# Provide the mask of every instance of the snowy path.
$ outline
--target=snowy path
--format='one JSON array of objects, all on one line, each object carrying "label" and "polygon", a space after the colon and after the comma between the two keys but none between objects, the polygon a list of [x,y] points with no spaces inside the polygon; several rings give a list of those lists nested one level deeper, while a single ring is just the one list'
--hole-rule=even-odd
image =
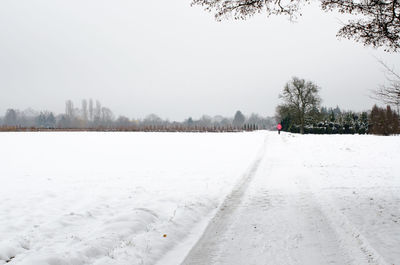
[{"label": "snowy path", "polygon": [[[253,169],[239,188],[234,190],[209,224],[203,235],[186,257],[181,265],[222,264],[238,265],[245,264],[252,265],[272,264],[399,264],[400,256],[397,247],[400,240],[397,236],[399,231],[399,226],[392,230],[393,235],[386,235],[391,242],[396,241],[397,245],[389,245],[387,252],[392,263],[388,263],[355,225],[351,223],[344,213],[336,204],[339,197],[332,196],[325,189],[327,179],[322,178],[323,172],[320,167],[313,166],[308,163],[319,159],[312,153],[308,153],[299,146],[291,144],[289,135],[269,135],[266,152],[261,159],[255,162]],[[346,184],[338,180],[335,184],[331,183],[329,189]],[[357,202],[352,202],[349,207],[357,207]],[[359,189],[352,185],[348,188]],[[368,225],[364,223],[362,228]]]},{"label": "snowy path", "polygon": [[184,264],[211,264],[218,256],[214,257],[214,252],[221,242],[221,232],[224,232],[226,228],[230,225],[230,218],[235,214],[243,199],[246,189],[253,179],[264,156],[267,139],[266,139],[258,155],[253,163],[248,170],[242,177],[232,191],[227,197],[208,226],[200,239],[192,250],[187,258],[185,259]]},{"label": "snowy path", "polygon": [[368,264],[400,264],[400,137],[385,137],[350,135],[296,135],[262,131],[247,133],[201,134],[189,133],[4,133],[0,135],[0,248],[0,265],[178,265],[200,265],[333,264],[359,265]]}]

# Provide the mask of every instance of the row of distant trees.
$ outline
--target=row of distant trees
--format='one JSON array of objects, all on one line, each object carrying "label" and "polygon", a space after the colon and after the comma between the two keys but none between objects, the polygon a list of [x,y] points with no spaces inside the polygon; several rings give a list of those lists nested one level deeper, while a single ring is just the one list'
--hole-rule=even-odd
[{"label": "row of distant trees", "polygon": [[109,108],[103,107],[99,101],[93,102],[93,100],[82,100],[82,108],[76,108],[71,100],[67,100],[65,106],[65,113],[63,114],[56,115],[52,112],[48,111],[41,111],[39,112],[32,109],[27,109],[23,111],[15,109],[8,109],[3,117],[0,117],[0,126],[5,127],[32,128],[83,128],[106,127],[112,126],[115,122],[114,116],[112,112]]},{"label": "row of distant trees", "polygon": [[76,107],[71,100],[66,101],[65,108],[65,113],[57,115],[49,111],[42,111],[38,112],[31,109],[21,111],[14,109],[8,109],[3,117],[0,117],[0,125],[1,130],[67,130],[121,130],[144,131],[231,131],[246,130],[269,129],[273,128],[275,124],[274,118],[270,117],[263,117],[257,114],[252,114],[246,117],[241,111],[237,111],[233,117],[225,117],[218,115],[213,117],[204,115],[197,119],[190,117],[181,122],[165,120],[155,114],[151,114],[143,119],[131,119],[125,116],[120,116],[116,117],[110,109],[104,106],[98,101],[91,100],[82,100],[80,107]]},{"label": "row of distant trees", "polygon": [[[343,111],[338,107],[334,109],[331,108],[321,107],[321,99],[319,96],[320,87],[310,81],[295,77],[286,84],[280,97],[285,102],[277,107],[276,112],[277,121],[282,124],[283,130],[296,133],[333,134],[364,134],[368,133],[382,135],[400,134],[399,123],[399,113],[397,97],[400,98],[400,94],[390,94],[393,101],[391,102],[397,109],[397,113],[391,109],[390,104],[385,108],[380,108],[375,105],[372,110],[363,112]],[[387,97],[385,97],[383,102],[387,104]],[[395,87],[396,84],[392,84],[390,88]]]}]

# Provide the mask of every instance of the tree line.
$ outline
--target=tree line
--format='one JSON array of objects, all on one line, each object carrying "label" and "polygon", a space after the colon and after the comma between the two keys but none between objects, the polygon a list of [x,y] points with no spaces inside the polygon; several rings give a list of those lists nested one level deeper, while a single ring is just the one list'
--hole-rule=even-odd
[{"label": "tree line", "polygon": [[[295,133],[334,134],[372,134],[383,135],[400,134],[400,122],[398,105],[400,97],[400,93],[387,94],[380,98],[382,103],[392,103],[384,108],[380,108],[375,104],[371,110],[361,112],[347,111],[342,111],[339,107],[331,108],[321,107],[321,99],[319,95],[320,87],[313,82],[295,77],[284,86],[283,92],[278,96],[284,101],[276,109],[276,120],[282,124],[282,130]],[[392,82],[389,88],[400,87],[397,79]],[[397,113],[393,111],[390,105],[394,105],[397,109]],[[380,87],[377,91],[382,92],[384,88]],[[388,101],[388,97],[391,97],[392,101]],[[374,95],[379,95],[375,90]]]},{"label": "tree line", "polygon": [[5,131],[66,130],[88,130],[95,131],[99,130],[124,131],[208,131],[216,132],[235,131],[250,131],[262,129],[272,129],[275,125],[275,121],[273,117],[263,117],[254,113],[249,116],[245,116],[241,111],[237,111],[233,117],[226,117],[219,115],[212,117],[205,114],[198,119],[189,117],[183,121],[176,121],[164,120],[155,114],[151,114],[142,119],[131,119],[125,116],[120,116],[116,117],[110,109],[104,106],[97,99],[96,101],[83,99],[77,108],[71,100],[67,100],[65,104],[65,113],[57,115],[49,111],[37,111],[30,109],[22,111],[15,109],[8,109],[2,118],[0,116],[0,130]]}]

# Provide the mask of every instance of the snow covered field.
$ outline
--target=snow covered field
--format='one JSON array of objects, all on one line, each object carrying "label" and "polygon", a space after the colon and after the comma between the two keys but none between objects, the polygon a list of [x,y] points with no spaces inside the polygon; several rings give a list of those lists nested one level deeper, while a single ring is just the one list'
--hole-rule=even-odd
[{"label": "snow covered field", "polygon": [[199,221],[212,214],[225,195],[253,160],[265,137],[262,133],[228,134],[139,133],[1,133],[0,138],[0,184],[0,265],[12,259],[8,264],[56,265],[71,264],[152,264],[177,243],[183,240]]},{"label": "snow covered field", "polygon": [[261,131],[250,133],[214,134],[156,133],[0,133],[0,264],[120,264],[156,264],[160,265],[197,264],[256,264],[400,264],[400,137],[295,135]]}]

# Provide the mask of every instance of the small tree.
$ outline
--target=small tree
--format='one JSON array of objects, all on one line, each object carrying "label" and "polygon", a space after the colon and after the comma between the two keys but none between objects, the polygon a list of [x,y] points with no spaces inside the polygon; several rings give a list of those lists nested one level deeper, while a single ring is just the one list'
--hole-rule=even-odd
[{"label": "small tree", "polygon": [[46,122],[47,118],[45,113],[43,112],[41,112],[37,118],[37,126],[40,127],[44,127],[46,126]]},{"label": "small tree", "polygon": [[54,128],[56,125],[56,119],[53,113],[51,112],[50,112],[47,117],[46,122],[47,127],[52,128]]},{"label": "small tree", "polygon": [[283,93],[278,96],[284,100],[284,105],[278,106],[277,110],[278,114],[281,118],[286,117],[289,113],[292,118],[300,127],[300,133],[304,135],[304,128],[307,120],[312,120],[315,115],[317,114],[321,100],[318,94],[320,88],[315,84],[310,81],[293,77],[291,81],[286,84],[284,88]]}]

